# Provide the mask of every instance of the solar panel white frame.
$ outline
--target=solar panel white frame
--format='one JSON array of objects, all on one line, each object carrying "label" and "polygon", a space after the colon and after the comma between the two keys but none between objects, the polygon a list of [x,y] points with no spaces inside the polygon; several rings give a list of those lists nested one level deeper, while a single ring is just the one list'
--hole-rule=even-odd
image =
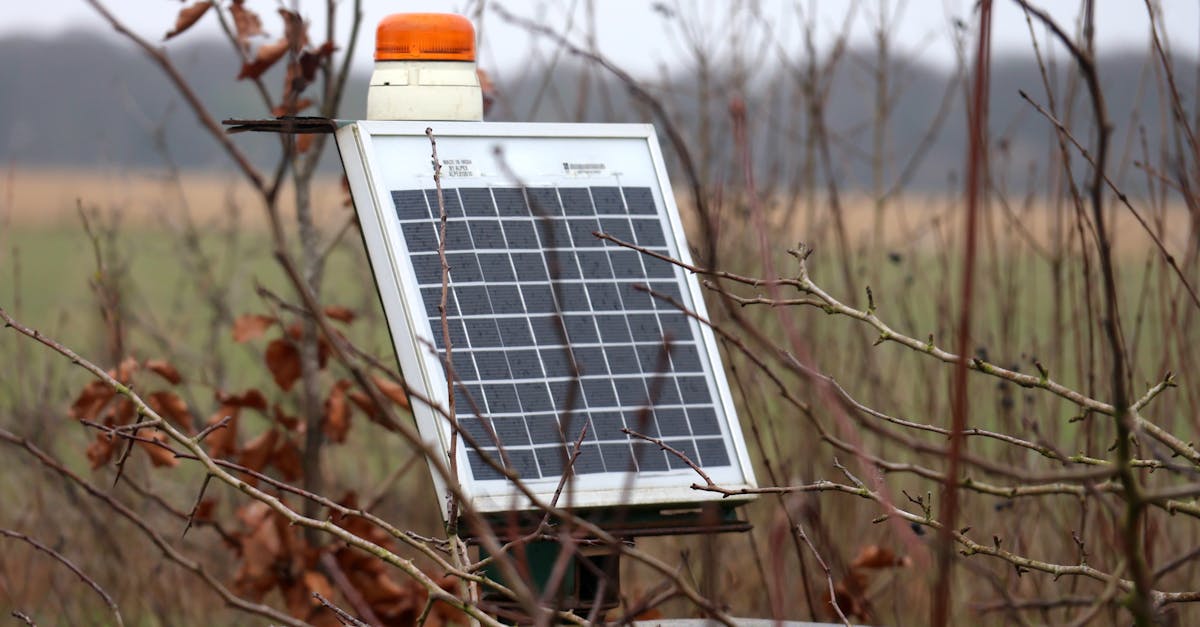
[{"label": "solar panel white frame", "polygon": [[[657,208],[666,213],[668,243],[679,260],[690,263],[689,250],[653,126],[636,124],[541,124],[454,122],[359,121],[342,126],[335,134],[401,370],[409,386],[446,407],[449,393],[442,364],[432,347],[441,330],[428,318],[391,194],[396,189],[433,189],[430,143],[425,130],[432,126],[442,164],[443,188],[556,186],[562,183],[650,187]],[[690,467],[660,472],[637,472],[630,490],[628,472],[576,475],[569,503],[565,494],[559,504],[580,507],[673,505],[722,500],[721,494],[690,489],[700,479]],[[690,319],[702,352],[708,357],[703,369],[716,407],[724,413],[720,434],[733,453],[730,466],[704,469],[717,484],[733,489],[755,487],[754,473],[713,334],[709,328]],[[527,510],[531,504],[507,480],[475,480],[467,458],[466,444],[460,438],[458,449],[459,484],[478,512],[497,512]],[[434,409],[414,401],[413,411],[421,437],[448,458],[452,434],[450,423]],[[694,276],[676,269],[676,279],[695,312],[707,318],[700,286]],[[542,499],[549,502],[559,482],[558,476],[524,482]],[[436,472],[432,473],[445,518],[448,504],[446,484]],[[567,164],[604,164],[604,169],[572,168]]]}]

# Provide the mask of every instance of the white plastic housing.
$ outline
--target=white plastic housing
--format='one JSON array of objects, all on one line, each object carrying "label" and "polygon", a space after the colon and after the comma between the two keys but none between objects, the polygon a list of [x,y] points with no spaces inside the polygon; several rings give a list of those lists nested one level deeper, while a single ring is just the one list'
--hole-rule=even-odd
[{"label": "white plastic housing", "polygon": [[474,61],[377,61],[370,81],[367,100],[367,120],[481,121],[483,117],[483,99]]}]

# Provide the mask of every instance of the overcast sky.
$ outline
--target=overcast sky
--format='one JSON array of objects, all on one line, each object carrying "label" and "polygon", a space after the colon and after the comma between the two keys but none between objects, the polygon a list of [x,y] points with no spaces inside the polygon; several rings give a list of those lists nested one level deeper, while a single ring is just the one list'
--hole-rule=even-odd
[{"label": "overcast sky", "polygon": [[[705,40],[728,40],[724,23],[733,8],[751,6],[750,0],[643,0],[489,0],[486,6],[499,5],[567,31],[572,40],[584,42],[590,6],[594,12],[595,35],[600,52],[635,73],[644,74],[686,59],[680,25],[685,23],[707,34]],[[975,0],[910,0],[906,2],[866,0],[859,3],[851,18],[851,40],[869,46],[883,6],[897,47],[929,64],[945,67],[955,62],[951,25],[957,18],[969,23]],[[853,2],[840,0],[760,0],[753,3],[764,17],[756,26],[735,28],[746,35],[744,45],[772,45],[769,40],[783,41],[792,53],[800,51],[798,12],[815,16],[819,43],[826,47],[840,29]],[[106,29],[84,0],[38,0],[34,2],[7,1],[0,17],[0,35],[25,34],[52,36],[74,28]],[[1097,41],[1099,49],[1145,48],[1150,27],[1141,0],[1098,0]],[[478,0],[364,0],[364,32],[355,63],[365,67],[370,64],[375,25],[386,14],[408,11],[459,12],[474,15]],[[485,67],[510,70],[525,57],[530,45],[530,35],[488,11],[482,24],[483,44],[480,58]],[[108,0],[108,5],[136,31],[156,40],[170,28],[182,4],[175,0]],[[1195,55],[1200,47],[1200,3],[1196,0],[1162,0],[1166,35],[1175,52]],[[1029,50],[1029,33],[1023,13],[1011,1],[997,1],[993,45],[997,53]],[[1043,0],[1039,3],[1073,30],[1080,3],[1068,0]],[[248,0],[248,5],[263,13],[265,26],[274,33],[280,32],[278,18],[272,11],[281,3],[271,0]],[[315,33],[324,28],[323,2],[300,2],[301,12],[312,22]],[[179,39],[218,35],[217,27],[211,15]],[[340,0],[343,14],[338,23],[347,25],[349,0]]]}]

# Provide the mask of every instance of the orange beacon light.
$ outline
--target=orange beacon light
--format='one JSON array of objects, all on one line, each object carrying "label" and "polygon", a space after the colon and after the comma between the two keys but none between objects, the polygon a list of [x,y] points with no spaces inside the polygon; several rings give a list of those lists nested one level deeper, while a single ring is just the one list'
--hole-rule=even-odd
[{"label": "orange beacon light", "polygon": [[375,67],[369,85],[367,103],[367,120],[455,120],[478,121],[483,118],[483,100],[475,63],[475,29],[467,18],[456,14],[407,13],[388,16],[381,21],[376,32]]}]

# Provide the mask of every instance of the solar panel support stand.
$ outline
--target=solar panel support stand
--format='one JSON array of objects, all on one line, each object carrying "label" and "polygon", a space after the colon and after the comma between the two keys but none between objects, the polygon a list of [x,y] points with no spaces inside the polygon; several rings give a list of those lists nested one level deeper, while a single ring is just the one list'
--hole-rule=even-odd
[{"label": "solar panel support stand", "polygon": [[[546,591],[552,588],[551,601],[553,608],[586,617],[599,605],[600,617],[620,604],[622,548],[592,537],[575,535],[575,545],[568,549],[573,553],[560,565],[564,548],[558,540],[542,539],[516,544],[511,552],[518,571],[532,586],[533,592],[546,599]],[[749,531],[751,525],[739,517],[735,506],[718,503],[689,504],[676,508],[636,508],[624,507],[602,508],[576,513],[604,530],[625,546],[632,546],[638,537],[706,534]],[[538,512],[505,513],[492,518],[490,527],[503,533],[500,540],[504,542],[531,535],[541,525],[542,519]],[[497,617],[508,624],[521,625],[534,622],[518,604],[510,599],[484,595],[484,600]],[[506,578],[494,563],[484,570],[488,577],[501,582]],[[547,536],[563,530],[564,525],[555,523]],[[489,554],[481,548],[481,560]]]}]

